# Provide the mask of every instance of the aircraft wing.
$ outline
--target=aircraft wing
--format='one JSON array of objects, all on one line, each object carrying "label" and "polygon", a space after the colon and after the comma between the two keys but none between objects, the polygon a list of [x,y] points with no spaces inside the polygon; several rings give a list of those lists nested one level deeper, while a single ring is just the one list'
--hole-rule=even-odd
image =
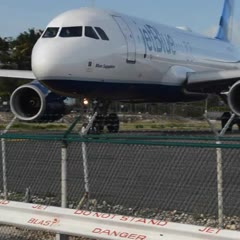
[{"label": "aircraft wing", "polygon": [[219,93],[223,91],[227,91],[234,83],[240,80],[240,69],[236,70],[223,70],[219,71],[199,72],[189,72],[187,75],[187,80],[186,87],[188,91],[196,92],[213,93]]},{"label": "aircraft wing", "polygon": [[28,79],[35,80],[36,78],[33,73],[32,71],[18,70],[6,70],[0,69],[0,77],[7,78],[11,78]]}]

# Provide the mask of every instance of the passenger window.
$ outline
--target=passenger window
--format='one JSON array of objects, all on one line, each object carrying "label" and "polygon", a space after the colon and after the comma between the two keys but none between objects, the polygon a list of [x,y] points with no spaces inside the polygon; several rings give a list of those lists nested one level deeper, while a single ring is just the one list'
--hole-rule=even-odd
[{"label": "passenger window", "polygon": [[88,26],[86,26],[85,29],[85,36],[91,38],[95,39],[99,39],[98,35],[96,33],[92,27]]},{"label": "passenger window", "polygon": [[43,35],[43,38],[52,38],[56,37],[58,32],[59,28],[55,27],[49,27],[49,29],[48,27]]},{"label": "passenger window", "polygon": [[95,28],[97,32],[100,36],[102,40],[104,40],[108,41],[110,39],[108,37],[102,28],[98,27],[95,27]]},{"label": "passenger window", "polygon": [[63,27],[60,33],[60,37],[82,37],[82,27]]}]

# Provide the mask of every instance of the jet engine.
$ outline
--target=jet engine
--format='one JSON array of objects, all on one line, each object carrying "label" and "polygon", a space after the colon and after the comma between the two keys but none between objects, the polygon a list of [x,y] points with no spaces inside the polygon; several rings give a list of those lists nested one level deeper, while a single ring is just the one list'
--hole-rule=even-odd
[{"label": "jet engine", "polygon": [[12,112],[19,120],[26,121],[54,121],[58,120],[68,113],[72,110],[76,100],[66,97],[60,96],[50,91],[45,87],[36,81],[32,82],[21,86],[14,91],[11,96],[10,101],[10,107]]},{"label": "jet engine", "polygon": [[227,95],[228,97],[228,104],[230,108],[236,115],[240,116],[240,81],[237,82],[232,86]]}]

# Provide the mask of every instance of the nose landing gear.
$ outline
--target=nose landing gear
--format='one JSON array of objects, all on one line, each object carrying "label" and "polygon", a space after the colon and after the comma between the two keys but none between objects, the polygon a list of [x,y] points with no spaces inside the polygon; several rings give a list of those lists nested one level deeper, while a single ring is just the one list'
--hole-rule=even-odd
[{"label": "nose landing gear", "polygon": [[106,127],[109,133],[117,133],[119,132],[120,122],[118,117],[116,113],[112,113],[107,115],[98,114],[93,122],[92,127],[89,133],[94,134],[99,134],[103,133],[104,129],[104,127]]},{"label": "nose landing gear", "polygon": [[94,112],[96,113],[97,111],[97,115],[94,120],[92,126],[89,130],[89,134],[99,134],[103,133],[104,129],[105,125],[109,133],[118,133],[119,131],[120,123],[119,118],[116,113],[113,113],[107,114],[107,111],[110,104],[109,102],[97,102],[94,108]]}]

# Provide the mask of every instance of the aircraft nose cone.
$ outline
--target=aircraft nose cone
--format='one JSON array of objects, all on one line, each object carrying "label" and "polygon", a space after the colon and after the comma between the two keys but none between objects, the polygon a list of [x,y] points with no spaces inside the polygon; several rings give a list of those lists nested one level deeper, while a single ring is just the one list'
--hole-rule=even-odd
[{"label": "aircraft nose cone", "polygon": [[55,68],[60,64],[59,59],[60,61],[60,57],[59,48],[57,51],[57,46],[53,46],[53,45],[46,42],[50,42],[47,39],[45,44],[41,41],[35,45],[32,54],[32,69],[35,75],[39,80],[43,79],[47,77],[54,77],[57,69]]},{"label": "aircraft nose cone", "polygon": [[70,41],[65,41],[65,39],[58,38],[60,39],[40,39],[35,46],[32,53],[32,69],[34,73],[38,80],[62,79],[66,78],[67,79],[78,76],[79,72],[83,72],[87,61],[83,59],[80,59],[80,56],[85,56],[87,52],[84,52],[84,48],[75,47],[80,45],[79,42],[75,42],[79,39],[74,39]]}]

